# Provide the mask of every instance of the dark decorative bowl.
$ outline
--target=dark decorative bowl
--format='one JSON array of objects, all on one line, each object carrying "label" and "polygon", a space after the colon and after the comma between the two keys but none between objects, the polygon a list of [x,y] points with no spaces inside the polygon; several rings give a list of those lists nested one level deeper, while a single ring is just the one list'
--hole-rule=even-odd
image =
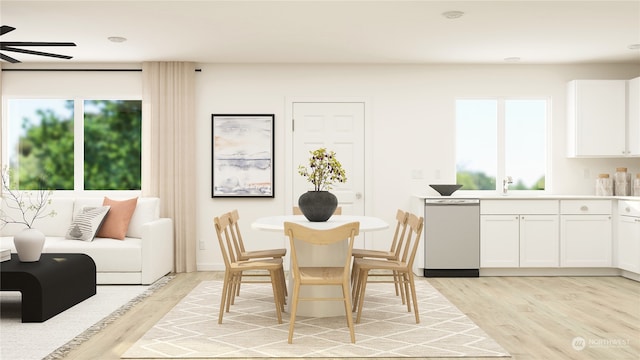
[{"label": "dark decorative bowl", "polygon": [[449,196],[462,187],[464,185],[456,184],[430,184],[429,186],[435,190],[440,194],[443,196]]}]

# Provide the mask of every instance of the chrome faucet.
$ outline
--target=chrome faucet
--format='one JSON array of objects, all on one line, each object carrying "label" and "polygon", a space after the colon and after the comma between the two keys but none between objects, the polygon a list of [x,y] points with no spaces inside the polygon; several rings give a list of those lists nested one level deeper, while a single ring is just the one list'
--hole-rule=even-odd
[{"label": "chrome faucet", "polygon": [[507,176],[507,177],[503,179],[502,193],[503,195],[507,195],[509,184],[513,184],[513,180],[511,176]]}]

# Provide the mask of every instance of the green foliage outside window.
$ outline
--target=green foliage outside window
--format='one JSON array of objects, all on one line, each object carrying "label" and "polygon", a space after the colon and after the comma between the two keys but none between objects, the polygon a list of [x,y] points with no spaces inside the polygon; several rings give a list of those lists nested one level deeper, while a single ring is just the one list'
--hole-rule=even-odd
[{"label": "green foliage outside window", "polygon": [[[107,100],[86,100],[85,104],[84,121],[84,190],[136,190],[141,188],[141,101]],[[73,114],[74,102],[68,99],[64,104],[71,114],[67,117],[56,113],[50,109],[37,109],[36,114],[37,119],[22,119],[22,132],[18,142],[17,163],[12,162],[11,167],[18,170],[19,188],[23,190],[34,190],[42,188],[42,178],[46,179],[45,188],[55,190],[74,190],[74,118]]]},{"label": "green foliage outside window", "polygon": [[18,166],[12,163],[12,167],[18,169],[19,188],[23,190],[39,190],[43,186],[47,189],[56,190],[73,189],[74,155],[74,134],[73,101],[65,101],[65,107],[71,111],[71,116],[63,118],[50,109],[37,109],[36,114],[40,121],[33,121],[29,119],[22,119],[22,128],[25,134],[20,137],[18,144]]},{"label": "green foliage outside window", "polygon": [[[84,129],[84,185],[86,190],[140,190],[141,166],[141,101],[104,101],[92,100],[85,102]],[[97,111],[88,111],[93,107]]]},{"label": "green foliage outside window", "polygon": [[[457,184],[462,184],[464,190],[495,190],[496,188],[495,177],[489,176],[482,172],[477,172],[458,170],[456,176]],[[509,186],[509,189],[516,190],[545,190],[545,177],[543,176],[529,187],[521,180],[516,183]]]}]

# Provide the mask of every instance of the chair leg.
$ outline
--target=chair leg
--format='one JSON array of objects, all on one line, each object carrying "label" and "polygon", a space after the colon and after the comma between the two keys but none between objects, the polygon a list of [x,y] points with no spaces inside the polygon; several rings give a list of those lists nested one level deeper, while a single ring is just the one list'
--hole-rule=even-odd
[{"label": "chair leg", "polygon": [[240,296],[240,287],[242,280],[242,273],[237,274],[238,278],[237,286],[234,293],[234,299],[235,301],[235,296]]},{"label": "chair leg", "polygon": [[352,307],[351,305],[349,285],[348,283],[343,282],[342,287],[343,296],[345,309],[345,314],[350,333],[351,341],[353,343],[355,343],[355,336],[352,311],[350,311]]},{"label": "chair leg", "polygon": [[282,313],[281,315],[282,305],[280,283],[279,274],[279,270],[270,270],[271,281],[272,285],[274,300],[278,322],[280,324],[282,324]]},{"label": "chair leg", "polygon": [[357,258],[354,258],[352,267],[351,272],[351,279],[350,277],[351,283],[352,289],[353,289],[355,282],[356,284],[357,278],[357,269],[356,262]]},{"label": "chair leg", "polygon": [[224,277],[223,287],[221,295],[220,306],[219,313],[218,324],[222,324],[223,314],[225,310],[226,305],[227,293],[230,289],[231,276],[228,271],[226,271]]},{"label": "chair leg", "polygon": [[281,312],[285,311],[286,298],[287,296],[286,285],[284,276],[284,272],[282,268],[280,268],[277,272],[277,279],[279,287],[280,304]]},{"label": "chair leg", "polygon": [[282,269],[281,267],[279,277],[280,275],[280,279],[283,295],[283,303],[282,301],[283,306],[283,310],[284,310],[284,306],[286,303],[286,302],[288,295],[286,280],[286,278],[283,267]]},{"label": "chair leg", "polygon": [[361,288],[361,279],[362,275],[361,272],[360,274],[361,270],[359,267],[353,271],[358,273],[355,276],[355,281],[352,285],[352,297],[353,305],[352,303],[353,312],[357,311],[359,304],[359,300]]},{"label": "chair leg", "polygon": [[407,304],[408,298],[408,294],[406,290],[406,283],[405,279],[404,274],[396,272],[397,276],[398,286],[400,293],[402,304]]},{"label": "chair leg", "polygon": [[363,305],[365,295],[365,291],[368,278],[368,270],[363,268],[360,272],[359,277],[360,281],[359,279],[358,303],[357,312],[356,323],[360,323],[361,316]]},{"label": "chair leg", "polygon": [[409,281],[409,285],[411,289],[412,296],[413,302],[413,308],[415,315],[416,320],[416,324],[420,323],[418,305],[417,301],[417,297],[415,287],[414,278],[412,273],[408,274]]},{"label": "chair leg", "polygon": [[300,286],[299,282],[294,280],[293,297],[291,307],[290,322],[289,329],[288,344],[292,344],[295,320],[296,316],[298,301]]},{"label": "chair leg", "polygon": [[237,287],[240,280],[239,273],[236,273],[231,275],[230,288],[228,292],[227,293],[227,297],[226,310],[228,313],[230,309],[230,305],[234,305],[235,303],[235,296]]},{"label": "chair leg", "polygon": [[411,291],[410,287],[409,280],[407,273],[403,273],[402,275],[404,292],[405,294],[407,308],[408,312],[411,312],[411,300],[409,297],[411,293],[410,291]]}]

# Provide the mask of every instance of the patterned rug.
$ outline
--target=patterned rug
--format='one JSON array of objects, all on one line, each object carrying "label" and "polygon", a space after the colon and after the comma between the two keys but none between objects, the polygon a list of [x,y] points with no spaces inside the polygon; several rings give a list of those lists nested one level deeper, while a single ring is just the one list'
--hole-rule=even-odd
[{"label": "patterned rug", "polygon": [[97,285],[97,294],[72,307],[42,323],[21,323],[21,293],[9,291],[0,293],[0,359],[25,360],[42,359],[47,360],[64,359],[69,352],[100,331],[134,306],[153,294],[172,280],[174,276],[165,276],[149,286],[133,285]]},{"label": "patterned rug", "polygon": [[203,281],[123,355],[123,359],[148,358],[257,358],[274,357],[303,358],[324,357],[328,358],[355,357],[511,357],[508,353],[426,281],[416,281],[421,323],[416,325],[414,316],[395,294],[392,284],[368,284],[361,323],[355,325],[356,343],[351,344],[345,317],[314,318],[297,316],[293,344],[287,344],[289,313],[283,313],[283,324],[277,323],[270,284],[243,284],[241,296],[237,298],[229,313],[225,313],[222,324],[217,324],[217,319],[222,281]]}]

